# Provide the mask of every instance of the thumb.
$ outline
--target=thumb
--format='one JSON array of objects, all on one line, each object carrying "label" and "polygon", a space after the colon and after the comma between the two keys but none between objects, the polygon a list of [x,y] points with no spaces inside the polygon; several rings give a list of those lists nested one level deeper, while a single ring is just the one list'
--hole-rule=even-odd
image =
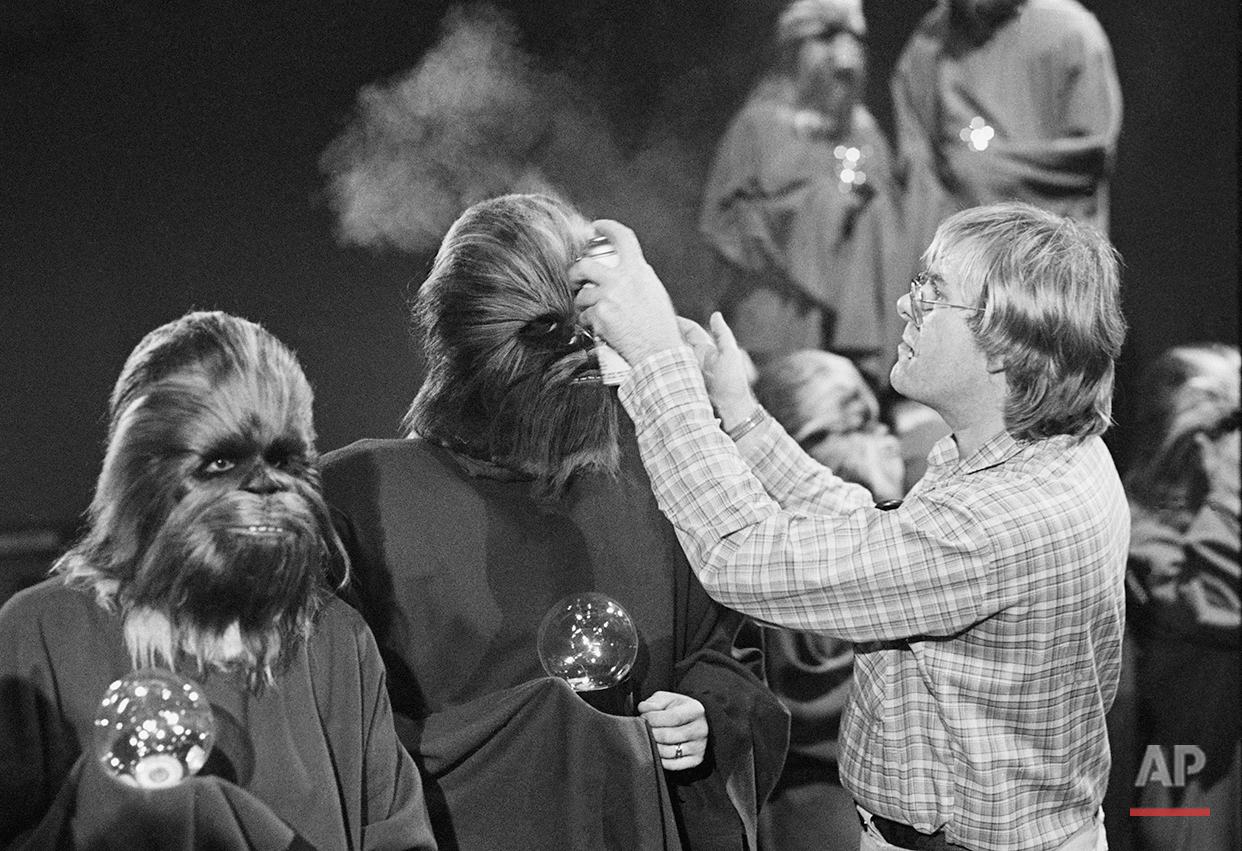
[{"label": "thumb", "polygon": [[677,321],[683,340],[694,349],[705,345],[714,347],[712,336],[695,321],[681,316],[676,316]]},{"label": "thumb", "polygon": [[722,353],[738,349],[738,345],[732,331],[721,313],[717,311],[712,313],[709,320],[709,325],[717,347]]},{"label": "thumb", "polygon": [[665,691],[656,691],[646,699],[640,702],[636,708],[640,714],[667,709],[678,701],[679,695]]}]

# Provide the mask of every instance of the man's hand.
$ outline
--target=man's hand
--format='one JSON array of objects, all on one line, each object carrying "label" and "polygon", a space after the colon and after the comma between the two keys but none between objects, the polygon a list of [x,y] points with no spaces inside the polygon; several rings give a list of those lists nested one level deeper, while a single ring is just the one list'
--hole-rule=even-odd
[{"label": "man's hand", "polygon": [[710,400],[725,430],[731,429],[752,414],[758,404],[751,389],[754,367],[745,351],[739,348],[731,331],[720,313],[716,312],[710,318],[711,334],[690,319],[678,318],[684,341],[691,346],[699,362]]},{"label": "man's hand", "polygon": [[658,749],[663,767],[667,770],[682,770],[698,766],[705,758],[708,736],[708,726],[704,706],[697,700],[686,695],[658,690],[637,706],[638,714],[647,721]]},{"label": "man's hand", "polygon": [[632,365],[658,352],[679,347],[682,343],[672,302],[663,284],[645,259],[636,237],[630,229],[615,221],[600,220],[593,223],[597,232],[609,238],[620,261],[613,267],[589,258],[578,260],[569,270],[570,281],[580,286],[575,301],[582,322],[591,328]]}]

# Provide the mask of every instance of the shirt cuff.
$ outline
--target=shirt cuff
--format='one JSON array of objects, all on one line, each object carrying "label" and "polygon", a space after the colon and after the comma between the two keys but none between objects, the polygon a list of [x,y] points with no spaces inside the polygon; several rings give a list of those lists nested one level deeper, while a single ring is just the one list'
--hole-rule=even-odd
[{"label": "shirt cuff", "polygon": [[[710,406],[697,359],[689,346],[663,350],[647,357],[632,366],[631,374],[618,388],[619,399],[636,424],[644,423],[656,416],[687,403],[687,396],[690,404],[701,402]],[[697,391],[690,395],[683,393],[688,387]]]}]

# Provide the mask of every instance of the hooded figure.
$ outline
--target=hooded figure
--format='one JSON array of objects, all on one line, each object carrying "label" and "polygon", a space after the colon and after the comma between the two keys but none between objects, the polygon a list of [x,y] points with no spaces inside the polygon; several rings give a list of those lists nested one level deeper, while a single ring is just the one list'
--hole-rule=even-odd
[{"label": "hooded figure", "polygon": [[722,287],[718,303],[740,342],[757,363],[799,349],[831,348],[866,362],[876,378],[882,380],[898,333],[889,329],[892,304],[900,294],[883,276],[882,246],[896,232],[885,195],[890,181],[889,145],[876,121],[862,103],[866,76],[865,24],[859,0],[798,0],[787,7],[776,22],[775,58],[721,138],[705,188],[699,220],[700,230],[717,259]]},{"label": "hooded figure", "polygon": [[[788,736],[788,716],[764,686],[758,658],[735,658],[732,647],[743,618],[711,602],[690,571],[673,529],[659,512],[614,388],[601,383],[593,341],[578,324],[567,270],[595,234],[580,213],[542,195],[510,195],[478,203],[452,226],[413,305],[429,370],[407,416],[408,435],[402,439],[364,440],[324,456],[324,489],[352,562],[351,590],[385,654],[400,737],[422,769],[437,838],[442,847],[467,849],[754,849],[757,810],[779,772]],[[638,653],[631,672],[611,689],[611,714],[598,711],[540,665],[540,623],[559,599],[589,592],[606,594],[626,609],[637,627]]]},{"label": "hooded figure", "polygon": [[[396,739],[380,655],[366,624],[324,584],[330,565],[346,570],[342,548],[319,490],[309,385],[292,352],[262,327],[223,313],[191,313],[148,334],[129,357],[111,397],[108,445],[84,537],[55,564],[52,578],[11,598],[0,614],[0,847],[45,848],[434,849],[417,771]],[[166,790],[136,789],[105,776],[92,748],[96,715],[109,684],[136,669],[159,668],[193,679],[211,707],[216,727],[215,745],[198,775]]]},{"label": "hooded figure", "polygon": [[1075,0],[940,0],[921,22],[904,47],[891,83],[906,227],[909,234],[909,272],[917,265],[917,252],[929,242],[941,220],[960,209],[1006,201],[1022,201],[1092,224],[1107,235],[1109,222],[1109,180],[1114,166],[1122,118],[1122,96],[1109,39],[1094,15]]}]

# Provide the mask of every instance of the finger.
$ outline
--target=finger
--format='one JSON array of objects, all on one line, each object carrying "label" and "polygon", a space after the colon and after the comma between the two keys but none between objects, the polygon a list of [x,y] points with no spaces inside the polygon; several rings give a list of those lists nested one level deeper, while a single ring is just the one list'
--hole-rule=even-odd
[{"label": "finger", "polygon": [[595,318],[595,310],[592,308],[585,308],[579,310],[577,318],[578,323],[594,331],[596,330]]},{"label": "finger", "polygon": [[635,234],[630,228],[619,222],[608,219],[600,219],[591,223],[597,232],[608,238],[621,256],[632,256],[643,257],[642,249]]},{"label": "finger", "polygon": [[706,749],[705,741],[696,740],[679,742],[657,743],[657,751],[662,759],[669,760],[675,760],[702,755]]},{"label": "finger", "polygon": [[705,719],[697,719],[693,722],[677,726],[651,726],[650,731],[653,738],[658,744],[669,744],[673,745],[707,739],[708,733],[708,725]]},{"label": "finger", "polygon": [[677,314],[676,320],[680,329],[685,333],[691,333],[696,329],[705,334],[707,333],[698,322],[686,317]]},{"label": "finger", "polygon": [[686,743],[675,746],[662,745],[657,748],[662,767],[666,770],[683,770],[692,768],[702,763],[705,753],[705,742],[701,747],[696,743]]},{"label": "finger", "polygon": [[683,342],[690,346],[701,369],[706,371],[718,355],[718,351],[710,333],[693,321],[678,316],[678,324]]},{"label": "finger", "polygon": [[674,728],[689,724],[698,716],[678,707],[665,710],[658,710],[647,712],[640,712],[640,716],[645,719],[651,728]]},{"label": "finger", "polygon": [[712,313],[709,323],[716,345],[723,352],[739,348],[733,333],[721,313],[717,311]]},{"label": "finger", "polygon": [[703,716],[698,704],[690,705],[675,705],[663,710],[655,710],[647,712],[640,711],[640,715],[645,719],[652,728],[676,728],[691,724]]},{"label": "finger", "polygon": [[736,347],[736,341],[734,345],[742,362],[744,377],[747,384],[753,387],[757,381],[758,377],[758,370],[752,358],[747,350]]},{"label": "finger", "polygon": [[708,345],[715,349],[715,344],[712,337],[698,322],[678,315],[676,319],[684,341],[693,347]]},{"label": "finger", "polygon": [[583,258],[573,262],[568,271],[568,277],[572,288],[577,292],[581,292],[585,289],[592,289],[602,284],[606,285],[611,283],[614,279],[615,271],[610,267],[590,258]]},{"label": "finger", "polygon": [[603,291],[597,286],[591,283],[588,283],[580,288],[574,296],[574,301],[575,305],[580,311],[591,307],[598,303],[603,297]]},{"label": "finger", "polygon": [[638,704],[637,709],[640,714],[651,711],[660,710],[664,709],[680,699],[682,695],[666,691],[656,691]]}]

